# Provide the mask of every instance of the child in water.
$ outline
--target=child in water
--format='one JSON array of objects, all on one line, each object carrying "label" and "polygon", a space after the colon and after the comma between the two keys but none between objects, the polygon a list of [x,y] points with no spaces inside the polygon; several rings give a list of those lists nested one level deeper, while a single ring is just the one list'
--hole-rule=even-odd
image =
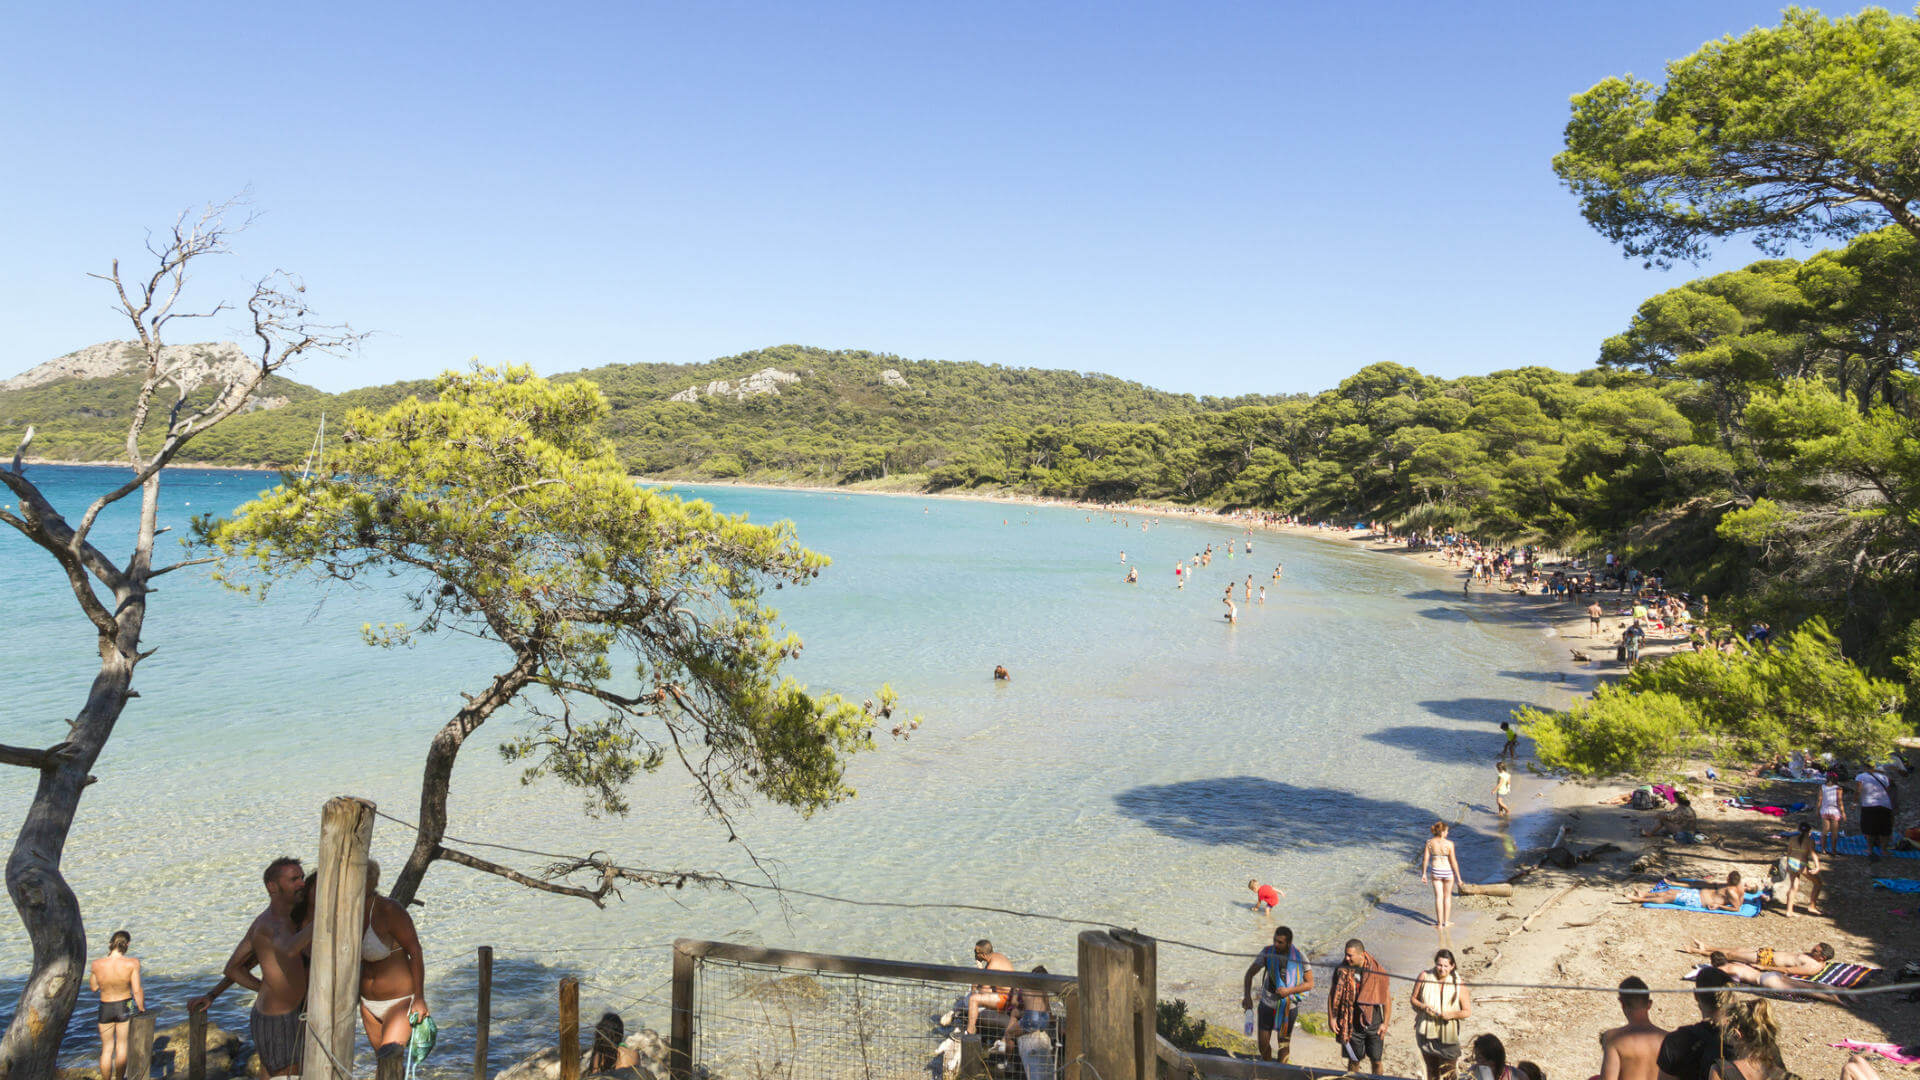
[{"label": "child in water", "polygon": [[1504,797],[1511,792],[1511,774],[1506,760],[1502,759],[1496,762],[1497,773],[1494,790],[1496,804],[1499,814],[1503,817],[1509,816],[1510,811]]}]

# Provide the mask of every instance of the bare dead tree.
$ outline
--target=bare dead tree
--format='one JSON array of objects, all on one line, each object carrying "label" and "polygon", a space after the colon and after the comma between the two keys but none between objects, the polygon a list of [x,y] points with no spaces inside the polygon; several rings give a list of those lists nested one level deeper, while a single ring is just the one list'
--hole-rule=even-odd
[{"label": "bare dead tree", "polygon": [[[231,307],[224,302],[205,309],[182,308],[182,296],[197,260],[229,252],[229,238],[252,220],[227,221],[243,208],[237,199],[178,216],[170,231],[147,240],[154,267],[144,277],[124,273],[117,258],[100,278],[114,289],[117,307],[134,329],[143,378],[128,424],[125,451],[130,477],[90,502],[73,522],[29,476],[25,460],[34,432],[29,428],[0,479],[18,503],[0,507],[0,520],[46,552],[67,578],[75,602],[94,628],[101,666],[64,739],[44,749],[0,747],[0,764],[37,770],[38,784],[6,864],[6,887],[32,944],[33,966],[10,1025],[0,1043],[0,1080],[53,1080],[60,1040],[76,1001],[87,952],[82,911],[61,870],[63,849],[93,767],[131,696],[134,670],[153,650],[142,651],[142,632],[154,578],[210,560],[191,558],[156,567],[153,562],[163,472],[193,439],[243,410],[263,381],[309,353],[340,354],[353,348],[363,336],[342,325],[324,325],[312,319],[300,281],[278,271],[259,281],[245,304],[256,345],[245,368],[225,372],[219,394],[203,405],[189,402],[196,384],[184,369],[190,358],[164,347],[164,336],[175,320],[212,318]],[[102,511],[138,493],[140,510],[133,548],[118,562],[91,539]]]}]

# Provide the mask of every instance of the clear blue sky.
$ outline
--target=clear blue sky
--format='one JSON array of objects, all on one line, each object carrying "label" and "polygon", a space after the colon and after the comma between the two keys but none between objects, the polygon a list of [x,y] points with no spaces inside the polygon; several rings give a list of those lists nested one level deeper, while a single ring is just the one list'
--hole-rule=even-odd
[{"label": "clear blue sky", "polygon": [[[263,219],[200,277],[201,295],[242,295],[251,275],[278,266],[302,273],[319,310],[379,333],[355,361],[306,364],[294,376],[330,390],[429,374],[475,356],[554,372],[618,361],[689,362],[780,343],[873,349],[906,356],[1101,371],[1196,394],[1318,390],[1379,359],[1451,376],[1528,364],[1582,368],[1642,299],[1696,272],[1641,270],[1591,231],[1549,169],[1572,95],[1611,73],[1658,77],[1662,64],[1714,37],[1779,20],[1774,3],[1169,3],[872,3],[32,5],[11,11],[0,45],[0,189],[10,216],[0,260],[0,376],[96,341],[127,335],[87,272],[139,253],[142,235],[184,207],[249,189]],[[185,326],[176,340],[231,335],[230,321]],[[1758,257],[1743,243],[1699,273]]]}]

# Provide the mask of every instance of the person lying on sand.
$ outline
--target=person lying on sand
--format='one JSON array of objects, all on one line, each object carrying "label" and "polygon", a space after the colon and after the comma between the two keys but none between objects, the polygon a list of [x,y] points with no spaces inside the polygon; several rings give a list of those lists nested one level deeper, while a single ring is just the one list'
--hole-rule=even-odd
[{"label": "person lying on sand", "polygon": [[1802,953],[1783,952],[1772,947],[1760,947],[1756,949],[1704,945],[1700,939],[1693,939],[1692,948],[1679,950],[1684,953],[1711,957],[1717,953],[1733,961],[1754,965],[1763,970],[1774,971],[1796,976],[1809,977],[1818,974],[1835,955],[1833,948],[1825,943],[1818,943]]},{"label": "person lying on sand", "polygon": [[1819,984],[1802,979],[1793,978],[1770,971],[1763,971],[1749,964],[1728,959],[1724,954],[1714,953],[1709,958],[1709,964],[1721,971],[1740,984],[1799,994],[1833,1004],[1841,1004],[1841,999]]},{"label": "person lying on sand", "polygon": [[1658,890],[1638,889],[1628,895],[1627,901],[1638,903],[1671,903],[1680,902],[1689,894],[1697,894],[1699,906],[1712,910],[1738,910],[1745,900],[1745,894],[1738,871],[1730,871],[1725,885],[1716,887],[1686,888],[1667,888]]},{"label": "person lying on sand", "polygon": [[1674,809],[1657,815],[1655,828],[1648,830],[1641,830],[1641,837],[1649,837],[1665,835],[1676,835],[1683,832],[1689,833],[1698,832],[1697,812],[1693,808],[1689,798],[1685,793],[1675,792],[1676,805]]}]

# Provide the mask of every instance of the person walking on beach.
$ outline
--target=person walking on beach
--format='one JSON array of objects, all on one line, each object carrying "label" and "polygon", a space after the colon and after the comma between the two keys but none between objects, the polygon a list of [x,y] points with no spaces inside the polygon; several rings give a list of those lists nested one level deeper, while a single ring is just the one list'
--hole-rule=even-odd
[{"label": "person walking on beach", "polygon": [[1651,1022],[1651,998],[1647,984],[1637,976],[1629,976],[1619,984],[1618,1003],[1627,1023],[1603,1032],[1599,1038],[1602,1054],[1599,1080],[1657,1080],[1659,1075],[1658,1058],[1660,1047],[1668,1032]]},{"label": "person walking on beach", "polygon": [[1784,860],[1788,875],[1788,889],[1785,905],[1785,915],[1793,918],[1796,899],[1803,881],[1807,884],[1806,912],[1816,916],[1822,914],[1816,907],[1822,884],[1822,864],[1811,832],[1813,823],[1803,819],[1799,824],[1797,835],[1787,840],[1787,852]]},{"label": "person walking on beach", "polygon": [[1838,856],[1837,845],[1842,824],[1845,819],[1844,790],[1838,773],[1830,771],[1825,774],[1819,797],[1819,811],[1822,823],[1823,838],[1823,849],[1830,860]]},{"label": "person walking on beach", "polygon": [[98,995],[97,1025],[102,1047],[99,1063],[103,1080],[120,1080],[125,1076],[132,1014],[145,1011],[140,959],[129,957],[130,933],[124,929],[111,934],[108,953],[90,964],[89,988]]},{"label": "person walking on beach", "polygon": [[1500,728],[1504,735],[1504,743],[1502,751],[1502,756],[1509,761],[1517,759],[1517,753],[1518,731],[1507,721],[1501,721]]},{"label": "person walking on beach", "polygon": [[[302,1008],[306,999],[309,973],[307,957],[312,931],[310,906],[306,918],[296,921],[293,910],[307,895],[307,879],[298,859],[283,857],[271,862],[262,875],[270,905],[254,919],[227,963],[224,976],[233,983],[257,994],[249,1015],[250,1032],[263,1070],[268,1077],[294,1075],[300,1071],[305,1041]],[[256,977],[252,970],[256,965],[261,973]]]},{"label": "person walking on beach", "polygon": [[1287,1063],[1290,1052],[1290,1039],[1301,1003],[1314,986],[1313,971],[1306,958],[1293,944],[1293,933],[1290,927],[1282,926],[1275,929],[1272,944],[1262,949],[1244,974],[1242,1009],[1254,1009],[1253,981],[1257,974],[1261,979],[1257,1015],[1257,1044],[1260,1059]]},{"label": "person walking on beach", "polygon": [[1503,759],[1496,762],[1496,778],[1494,788],[1494,796],[1498,813],[1503,818],[1509,817],[1510,809],[1505,800],[1506,795],[1511,792],[1511,776],[1507,761]]},{"label": "person walking on beach", "polygon": [[1885,769],[1867,767],[1854,778],[1860,817],[1860,827],[1868,846],[1869,862],[1877,862],[1890,838],[1897,804],[1891,780]]},{"label": "person walking on beach", "polygon": [[1226,621],[1233,623],[1237,621],[1237,609],[1230,596],[1223,597],[1223,602],[1227,609],[1225,616]]},{"label": "person walking on beach", "polygon": [[1431,835],[1425,845],[1421,856],[1423,881],[1431,881],[1436,905],[1436,926],[1443,927],[1451,925],[1451,906],[1453,883],[1460,873],[1454,844],[1448,839],[1449,827],[1444,821],[1435,821],[1431,827]]},{"label": "person walking on beach", "polygon": [[1470,992],[1459,980],[1456,960],[1451,950],[1443,948],[1435,952],[1432,968],[1421,972],[1415,980],[1410,999],[1415,1018],[1416,1044],[1425,1066],[1428,1080],[1447,1080],[1455,1075],[1460,1054],[1460,1022],[1472,1015]]},{"label": "person walking on beach", "polygon": [[1391,998],[1386,972],[1358,938],[1346,943],[1343,963],[1335,970],[1328,1006],[1329,1023],[1350,1069],[1356,1068],[1364,1057],[1372,1073],[1381,1074],[1384,1054],[1384,1037],[1391,1023]]},{"label": "person walking on beach", "polygon": [[1590,628],[1590,637],[1598,638],[1601,632],[1603,609],[1599,602],[1595,600],[1587,607],[1586,612],[1589,618]]}]

